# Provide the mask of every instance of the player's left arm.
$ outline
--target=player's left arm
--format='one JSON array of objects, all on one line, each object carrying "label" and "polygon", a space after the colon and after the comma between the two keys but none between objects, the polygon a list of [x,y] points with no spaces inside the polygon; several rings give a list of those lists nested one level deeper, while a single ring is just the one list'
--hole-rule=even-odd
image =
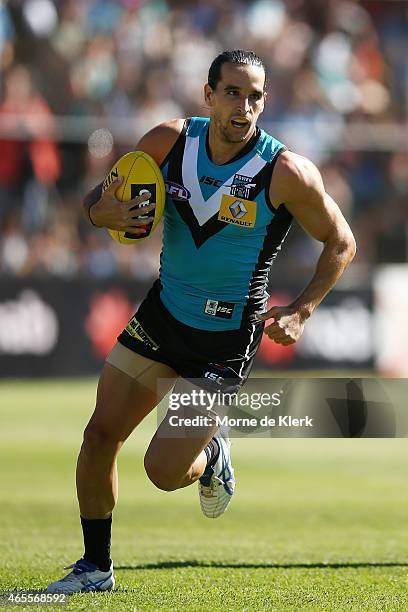
[{"label": "player's left arm", "polygon": [[356,245],[352,232],[335,201],[326,193],[320,172],[310,160],[291,152],[284,152],[279,156],[274,171],[270,189],[270,198],[275,208],[283,203],[287,209],[311,237],[323,243],[323,249],[316,266],[315,272],[310,282],[302,292],[292,303],[285,307],[275,306],[258,317],[263,320],[274,319],[272,323],[265,328],[265,333],[278,344],[287,345],[297,342],[303,331],[305,322],[325,296],[334,286],[355,255]]}]

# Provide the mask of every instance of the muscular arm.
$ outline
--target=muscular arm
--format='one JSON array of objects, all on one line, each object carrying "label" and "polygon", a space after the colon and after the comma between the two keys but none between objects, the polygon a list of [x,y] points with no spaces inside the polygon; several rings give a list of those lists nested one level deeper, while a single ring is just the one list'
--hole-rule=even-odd
[{"label": "muscular arm", "polygon": [[262,316],[263,319],[275,318],[275,322],[266,329],[269,337],[282,344],[289,344],[296,341],[301,335],[305,321],[336,283],[354,256],[356,248],[354,237],[349,226],[336,203],[325,191],[321,175],[312,162],[305,158],[290,152],[285,152],[279,157],[274,172],[270,192],[271,201],[276,207],[283,202],[287,209],[305,230],[309,234],[324,245],[316,266],[315,272],[310,282],[298,297],[286,308],[274,307]]},{"label": "muscular arm", "polygon": [[[128,225],[133,216],[129,214],[129,209],[139,202],[131,200],[124,206],[120,206],[114,195],[119,183],[115,180],[106,191],[102,195],[102,183],[98,184],[95,188],[88,192],[83,201],[83,205],[85,217],[96,227],[106,227],[123,231],[134,231],[134,226]],[[135,150],[143,151],[151,156],[156,162],[160,166],[175,143],[183,128],[184,123],[184,119],[177,119],[160,124],[145,134],[138,143]],[[149,210],[145,208],[144,213]]]}]

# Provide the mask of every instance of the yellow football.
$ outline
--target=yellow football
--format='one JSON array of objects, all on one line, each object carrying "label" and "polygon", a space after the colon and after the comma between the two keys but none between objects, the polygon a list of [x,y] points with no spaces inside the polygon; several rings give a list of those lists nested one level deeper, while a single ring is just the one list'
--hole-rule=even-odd
[{"label": "yellow football", "polygon": [[[141,151],[134,151],[126,154],[117,161],[108,174],[103,182],[102,191],[105,191],[114,180],[121,176],[123,177],[123,181],[116,191],[115,196],[119,201],[123,202],[128,201],[147,192],[151,192],[151,198],[141,204],[142,207],[147,206],[151,203],[156,203],[155,209],[149,213],[150,217],[154,212],[154,217],[153,221],[146,225],[147,231],[146,235],[141,236],[127,232],[123,232],[115,230],[108,230],[111,236],[117,241],[122,244],[134,244],[142,241],[149,237],[154,230],[163,215],[166,195],[164,181],[159,167],[152,157]],[[138,219],[143,219],[143,217],[138,217]]]}]

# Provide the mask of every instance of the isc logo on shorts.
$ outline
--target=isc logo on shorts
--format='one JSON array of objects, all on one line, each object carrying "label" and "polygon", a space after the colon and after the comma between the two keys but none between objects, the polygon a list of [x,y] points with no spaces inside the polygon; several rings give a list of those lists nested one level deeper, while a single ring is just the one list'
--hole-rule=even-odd
[{"label": "isc logo on shorts", "polygon": [[224,378],[220,376],[213,372],[207,371],[206,371],[204,375],[204,377],[220,385],[224,382]]},{"label": "isc logo on shorts", "polygon": [[137,319],[134,316],[127,325],[125,329],[128,334],[142,342],[154,351],[155,351],[160,347],[145,331]]},{"label": "isc logo on shorts", "polygon": [[234,304],[221,301],[214,300],[208,299],[204,308],[204,312],[209,315],[228,319],[232,318],[234,308]]},{"label": "isc logo on shorts", "polygon": [[253,201],[224,194],[222,197],[218,219],[226,223],[237,225],[244,228],[251,228],[255,226],[256,218],[256,201]]}]

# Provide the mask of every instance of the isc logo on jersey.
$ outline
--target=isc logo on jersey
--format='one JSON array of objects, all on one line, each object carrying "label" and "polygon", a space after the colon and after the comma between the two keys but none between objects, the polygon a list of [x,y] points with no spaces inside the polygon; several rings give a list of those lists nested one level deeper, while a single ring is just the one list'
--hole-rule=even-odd
[{"label": "isc logo on jersey", "polygon": [[225,302],[211,299],[207,299],[204,309],[204,313],[213,316],[224,318],[231,319],[233,314],[234,308],[234,303]]},{"label": "isc logo on jersey", "polygon": [[256,201],[253,201],[224,194],[222,197],[218,219],[226,223],[237,225],[244,228],[251,228],[255,226],[256,220]]}]

